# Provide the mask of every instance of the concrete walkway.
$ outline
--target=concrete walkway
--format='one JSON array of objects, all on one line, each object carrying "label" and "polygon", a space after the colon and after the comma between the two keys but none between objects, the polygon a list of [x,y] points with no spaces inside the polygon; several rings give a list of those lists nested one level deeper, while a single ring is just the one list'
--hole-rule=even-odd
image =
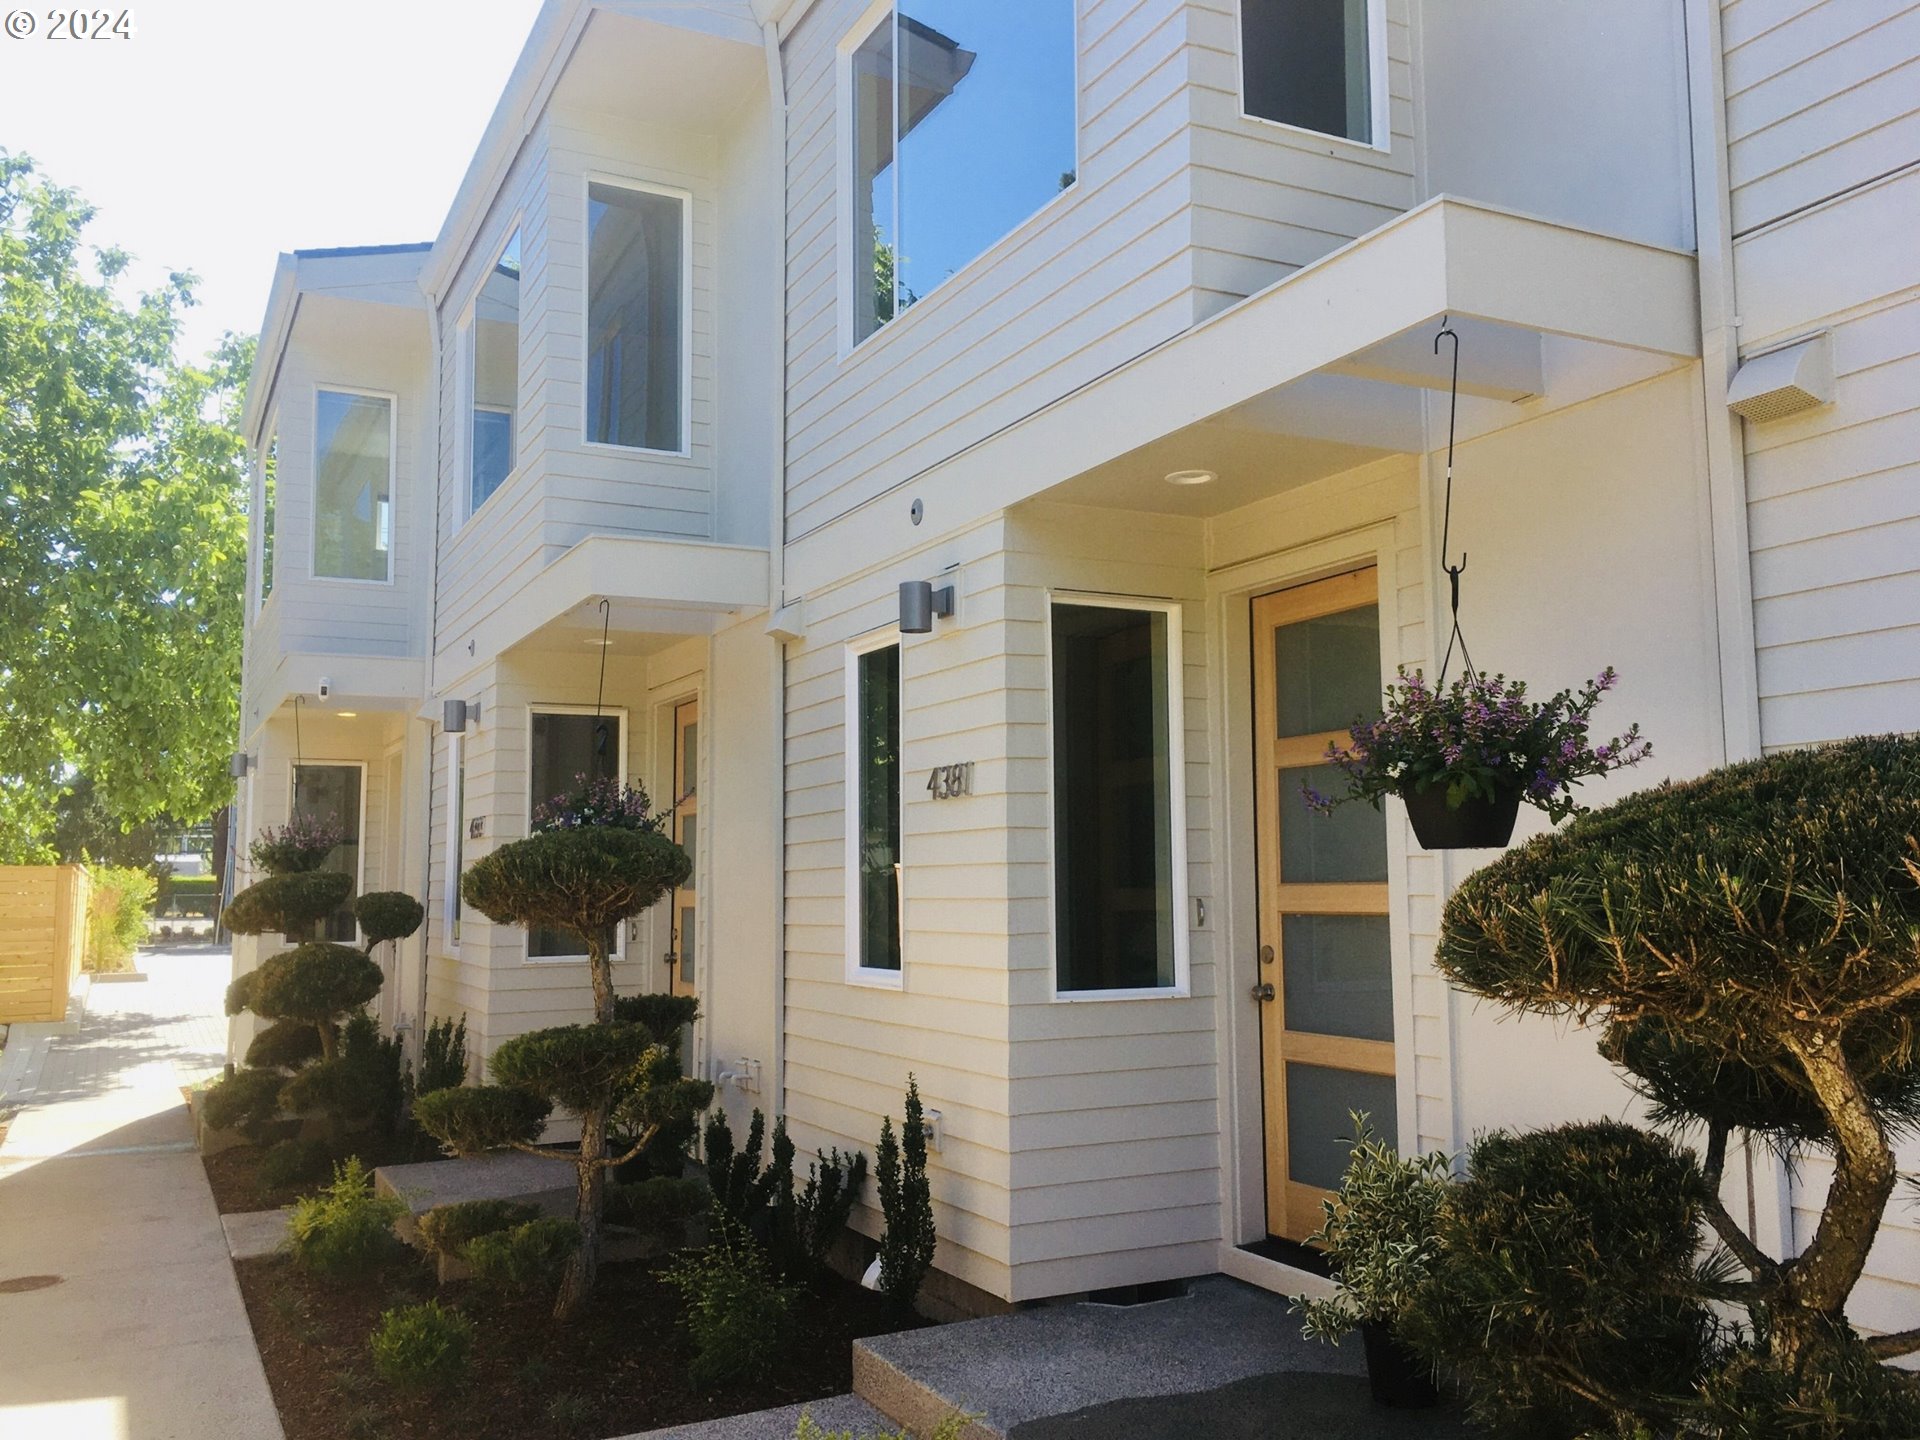
[{"label": "concrete walkway", "polygon": [[226,950],[209,948],[143,952],[135,964],[151,977],[144,982],[94,984],[77,1034],[48,1035],[39,1027],[15,1026],[0,1065],[0,1112],[17,1109],[0,1154],[0,1437],[26,1440],[281,1440],[282,1432],[227,1253],[226,1239],[193,1140],[180,1088],[217,1072],[224,1061],[223,993],[229,971]]}]

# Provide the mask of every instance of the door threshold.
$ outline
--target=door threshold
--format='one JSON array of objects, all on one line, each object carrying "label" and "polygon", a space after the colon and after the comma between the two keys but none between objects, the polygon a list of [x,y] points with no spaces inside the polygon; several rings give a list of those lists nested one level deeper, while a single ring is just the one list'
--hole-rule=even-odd
[{"label": "door threshold", "polygon": [[1247,1248],[1223,1243],[1220,1248],[1219,1263],[1221,1272],[1250,1285],[1277,1294],[1324,1299],[1332,1298],[1338,1291],[1337,1283],[1323,1275],[1257,1252],[1268,1247]]}]

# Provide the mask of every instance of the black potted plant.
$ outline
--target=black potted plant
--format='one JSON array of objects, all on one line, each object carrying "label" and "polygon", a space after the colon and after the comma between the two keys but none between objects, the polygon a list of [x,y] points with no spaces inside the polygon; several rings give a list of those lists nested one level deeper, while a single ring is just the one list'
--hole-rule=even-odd
[{"label": "black potted plant", "polygon": [[1469,671],[1443,688],[1429,685],[1420,672],[1400,669],[1398,683],[1388,685],[1385,712],[1377,719],[1354,722],[1348,745],[1330,744],[1326,759],[1348,779],[1346,793],[1329,796],[1305,788],[1308,806],[1324,814],[1345,801],[1366,800],[1378,808],[1384,795],[1398,795],[1404,802],[1418,842],[1426,849],[1489,848],[1508,843],[1522,802],[1535,806],[1557,821],[1580,809],[1571,796],[1573,784],[1639,762],[1652,752],[1637,726],[1597,746],[1589,738],[1592,714],[1601,696],[1618,682],[1611,666],[1578,690],[1562,690],[1544,703],[1528,699],[1526,683]]},{"label": "black potted plant", "polygon": [[1355,1141],[1338,1196],[1323,1202],[1325,1223],[1309,1240],[1326,1254],[1341,1288],[1332,1298],[1295,1300],[1307,1336],[1335,1344],[1357,1329],[1363,1340],[1372,1395],[1377,1404],[1397,1408],[1421,1408],[1435,1404],[1439,1397],[1430,1369],[1399,1340],[1398,1324],[1427,1280],[1439,1254],[1438,1216],[1450,1182],[1451,1161],[1439,1152],[1406,1159],[1374,1137],[1365,1114],[1354,1114]]}]

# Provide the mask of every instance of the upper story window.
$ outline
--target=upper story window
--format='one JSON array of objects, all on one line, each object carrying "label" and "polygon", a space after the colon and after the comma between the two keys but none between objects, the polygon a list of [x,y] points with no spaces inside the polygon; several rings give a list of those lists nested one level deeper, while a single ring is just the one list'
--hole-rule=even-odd
[{"label": "upper story window", "polygon": [[260,530],[260,600],[263,604],[273,589],[275,526],[275,495],[277,475],[278,441],[277,419],[270,428],[267,444],[259,456],[260,492],[259,498]]},{"label": "upper story window", "polygon": [[975,0],[902,0],[885,6],[845,46],[844,105],[850,127],[851,214],[846,239],[853,343],[866,338],[958,272],[1075,182],[1078,168],[1075,0],[1025,0],[1017,5],[984,5]]},{"label": "upper story window", "polygon": [[688,290],[686,261],[688,217],[686,196],[592,181],[588,188],[588,272],[586,371],[586,441],[674,454],[685,451]]},{"label": "upper story window", "polygon": [[477,511],[516,468],[521,284],[520,235],[516,228],[489,271],[474,302],[468,325],[470,391],[469,462],[470,512]]},{"label": "upper story window", "polygon": [[385,582],[391,578],[392,506],[394,450],[394,405],[390,397],[322,388],[317,392],[315,425],[313,573],[317,578]]},{"label": "upper story window", "polygon": [[1243,107],[1247,115],[1366,144],[1385,143],[1381,80],[1384,67],[1384,19],[1381,0],[1241,0]]}]

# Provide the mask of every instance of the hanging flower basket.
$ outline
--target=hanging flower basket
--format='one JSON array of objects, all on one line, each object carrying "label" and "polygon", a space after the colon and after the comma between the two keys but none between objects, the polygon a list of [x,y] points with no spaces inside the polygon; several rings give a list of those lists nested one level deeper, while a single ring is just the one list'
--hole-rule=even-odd
[{"label": "hanging flower basket", "polygon": [[1544,703],[1528,700],[1525,683],[1469,672],[1443,688],[1429,686],[1420,672],[1401,669],[1399,683],[1388,685],[1386,710],[1378,720],[1358,721],[1350,728],[1350,745],[1330,744],[1326,759],[1347,778],[1346,792],[1328,796],[1305,788],[1308,806],[1324,814],[1346,801],[1365,800],[1379,807],[1384,796],[1397,795],[1405,802],[1417,841],[1427,850],[1501,847],[1510,839],[1522,801],[1544,811],[1556,822],[1578,810],[1571,788],[1584,779],[1637,763],[1651,753],[1636,724],[1604,744],[1589,743],[1590,718],[1601,696],[1618,682],[1611,667],[1578,690],[1563,690]]}]

